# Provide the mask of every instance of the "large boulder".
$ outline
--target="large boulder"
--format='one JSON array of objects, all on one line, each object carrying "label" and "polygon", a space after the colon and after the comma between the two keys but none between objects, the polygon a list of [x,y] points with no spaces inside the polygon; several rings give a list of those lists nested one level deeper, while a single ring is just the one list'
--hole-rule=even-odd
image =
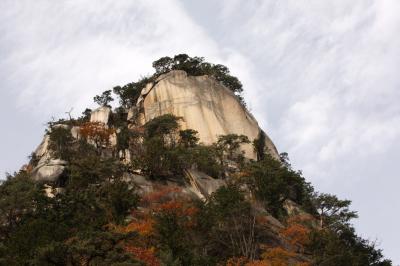
[{"label": "large boulder", "polygon": [[225,181],[220,179],[215,179],[202,172],[192,169],[185,171],[185,175],[190,185],[189,188],[190,186],[191,191],[197,195],[200,199],[206,199],[210,197],[212,193],[216,191],[219,187],[227,185]]},{"label": "large boulder", "polygon": [[111,113],[111,108],[106,106],[103,106],[96,109],[91,112],[90,121],[91,122],[97,122],[102,123],[106,125],[108,125]]},{"label": "large boulder", "polygon": [[[137,105],[140,111],[138,119],[141,125],[156,117],[166,114],[172,114],[183,118],[181,125],[183,129],[193,129],[197,131],[201,142],[207,145],[211,144],[217,141],[219,135],[234,134],[242,134],[247,136],[251,142],[259,136],[260,129],[256,120],[239,101],[232,91],[227,88],[211,76],[190,76],[184,71],[175,70],[161,76],[153,83],[148,84],[142,91],[139,99]],[[270,154],[277,159],[279,159],[279,155],[275,146],[267,135],[266,140],[266,146]],[[252,144],[246,144],[242,146],[247,158],[255,159],[256,157]]]},{"label": "large boulder", "polygon": [[[45,134],[42,140],[42,141],[36,149],[35,148],[34,154],[35,154],[37,158],[41,158],[45,156],[50,154],[49,146],[50,142],[50,138],[49,134]],[[75,139],[79,139],[80,137],[80,128],[77,126],[73,126],[71,127],[67,125],[63,124],[58,124],[53,126],[54,128],[58,128],[61,127],[67,129],[71,128],[71,134]]]},{"label": "large boulder", "polygon": [[124,173],[123,180],[127,182],[133,182],[137,186],[139,194],[144,195],[151,193],[158,190],[162,187],[175,187],[180,188],[179,193],[185,194],[192,198],[205,200],[209,198],[213,192],[214,192],[219,188],[226,185],[226,181],[219,179],[215,179],[202,172],[197,170],[191,169],[185,171],[185,182],[180,182],[183,180],[174,180],[174,179],[163,181],[150,180],[144,176],[137,174],[128,173]]},{"label": "large boulder", "polygon": [[71,133],[72,137],[76,139],[80,139],[81,135],[80,134],[80,127],[78,126],[75,126],[71,127]]},{"label": "large boulder", "polygon": [[57,159],[50,159],[42,163],[39,163],[32,171],[32,176],[33,180],[41,182],[56,182],[63,173],[67,164],[67,162],[63,160]]},{"label": "large boulder", "polygon": [[[47,160],[51,157],[50,144],[50,136],[47,132],[43,137],[42,141],[39,145],[35,150],[34,153],[37,158],[43,160]],[[78,139],[80,138],[80,130],[79,126],[71,126],[64,124],[57,124],[52,127],[54,128],[60,128],[69,129],[71,130],[71,134],[73,138]],[[51,131],[51,127],[49,130]]]}]

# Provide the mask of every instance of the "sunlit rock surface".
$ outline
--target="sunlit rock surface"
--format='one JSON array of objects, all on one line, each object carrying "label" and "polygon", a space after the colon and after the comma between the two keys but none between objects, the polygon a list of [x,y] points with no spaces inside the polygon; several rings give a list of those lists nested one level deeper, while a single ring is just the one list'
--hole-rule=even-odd
[{"label": "sunlit rock surface", "polygon": [[[259,136],[260,129],[256,120],[240,103],[235,95],[227,88],[211,77],[207,76],[189,76],[183,71],[176,70],[160,76],[154,84],[150,83],[143,89],[137,105],[140,113],[138,118],[141,125],[157,116],[170,113],[183,118],[181,125],[183,129],[192,129],[197,130],[200,141],[206,144],[211,144],[217,141],[219,135],[234,134],[242,134],[248,136],[251,142]],[[266,146],[270,154],[274,157],[278,159],[279,155],[275,146],[267,135],[266,140]],[[246,157],[255,159],[256,157],[252,144],[247,144],[242,146]]]},{"label": "sunlit rock surface", "polygon": [[43,157],[46,153],[48,153],[50,137],[47,133],[43,138],[42,142],[39,145],[34,152],[35,155],[39,158]]},{"label": "sunlit rock surface", "polygon": [[107,125],[109,121],[111,113],[111,108],[106,106],[103,106],[96,109],[91,112],[90,121],[91,122],[98,122]]}]

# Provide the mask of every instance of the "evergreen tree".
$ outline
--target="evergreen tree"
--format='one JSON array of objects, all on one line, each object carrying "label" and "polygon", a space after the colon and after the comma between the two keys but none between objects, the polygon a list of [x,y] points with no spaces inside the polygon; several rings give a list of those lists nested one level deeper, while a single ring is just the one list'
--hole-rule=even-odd
[{"label": "evergreen tree", "polygon": [[114,100],[111,95],[111,90],[105,90],[101,95],[97,95],[93,98],[94,102],[100,105],[101,106],[110,107],[109,103],[113,101]]}]

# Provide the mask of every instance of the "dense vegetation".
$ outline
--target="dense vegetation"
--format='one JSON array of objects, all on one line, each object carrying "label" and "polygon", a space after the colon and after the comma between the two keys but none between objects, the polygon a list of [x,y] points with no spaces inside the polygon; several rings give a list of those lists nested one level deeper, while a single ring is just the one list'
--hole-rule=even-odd
[{"label": "dense vegetation", "polygon": [[[265,146],[265,134],[261,131],[257,140],[249,140],[246,136],[233,134],[220,136],[217,142],[209,146],[200,144],[196,131],[191,129],[181,130],[179,125],[181,118],[170,115],[159,116],[140,127],[126,120],[124,108],[133,106],[146,80],[114,88],[114,92],[120,99],[121,106],[114,110],[108,125],[93,122],[89,119],[91,110],[87,109],[80,118],[49,123],[49,147],[52,157],[68,161],[68,167],[55,182],[34,182],[31,177],[40,160],[33,152],[29,166],[9,177],[0,186],[0,265],[144,265],[155,266],[160,265],[177,266],[181,265],[272,266],[295,265],[341,266],[392,265],[372,243],[357,236],[350,221],[358,215],[349,208],[351,201],[339,199],[333,195],[316,193],[300,172],[292,169],[286,154],[282,154],[280,161],[272,158]],[[157,73],[151,79],[173,69],[183,69],[191,75],[211,75],[237,93],[241,92],[240,82],[231,76],[224,66],[208,64],[201,58],[179,55],[172,58],[164,57],[153,63]],[[192,196],[185,190],[186,172],[193,168],[225,183],[204,201]],[[134,180],[139,175],[153,183],[155,189],[144,193]],[[244,157],[241,146],[251,142],[257,155],[257,160],[250,160]],[[93,99],[101,106],[108,106],[113,99],[111,91],[107,91]],[[80,134],[79,139],[71,135],[71,127],[78,127]],[[117,143],[110,143],[114,136]]]}]

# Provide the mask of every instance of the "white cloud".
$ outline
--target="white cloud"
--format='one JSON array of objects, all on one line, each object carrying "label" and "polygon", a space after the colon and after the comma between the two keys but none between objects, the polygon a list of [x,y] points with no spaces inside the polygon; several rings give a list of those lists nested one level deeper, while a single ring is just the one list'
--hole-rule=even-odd
[{"label": "white cloud", "polygon": [[62,113],[72,106],[78,111],[88,105],[94,95],[113,86],[132,81],[151,72],[151,62],[161,56],[185,52],[204,55],[216,58],[219,54],[216,44],[188,17],[177,1],[98,1],[83,0],[79,1],[43,1],[9,1],[3,2],[0,31],[5,33],[1,40],[1,49],[8,51],[0,66],[3,75],[7,78],[5,83],[8,88],[16,91],[19,95],[19,105],[23,108],[42,114]]},{"label": "white cloud", "polygon": [[[253,64],[252,80],[256,80],[258,84],[251,85],[250,99],[258,116],[265,119],[281,149],[292,151],[292,157],[303,165],[310,164],[347,155],[357,147],[364,147],[364,152],[376,152],[384,150],[400,132],[393,122],[400,118],[400,106],[396,103],[400,99],[399,78],[396,72],[400,65],[400,38],[396,33],[400,26],[400,19],[393,10],[400,10],[399,1],[338,1],[327,3],[319,1],[251,1],[250,8],[243,8],[246,18],[230,37],[226,40]],[[225,2],[228,7],[223,11],[221,16],[226,25],[232,23],[233,18],[242,8],[239,1],[229,4]],[[314,151],[310,156],[297,156],[297,153],[303,154],[304,150]]]}]

